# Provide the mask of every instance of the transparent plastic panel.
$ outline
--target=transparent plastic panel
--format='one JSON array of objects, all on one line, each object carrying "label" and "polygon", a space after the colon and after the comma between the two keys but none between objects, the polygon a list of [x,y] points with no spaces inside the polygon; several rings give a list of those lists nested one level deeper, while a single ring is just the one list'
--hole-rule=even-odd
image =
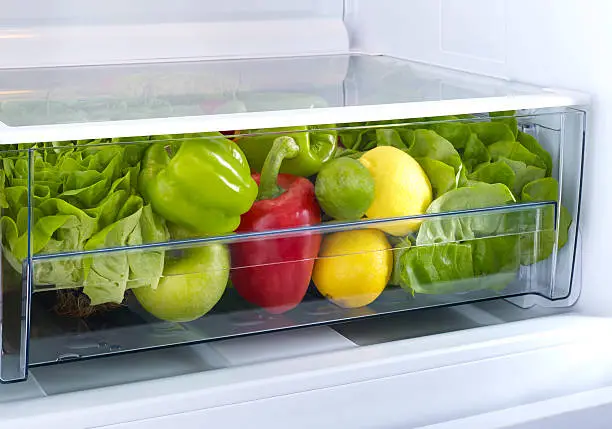
[{"label": "transparent plastic panel", "polygon": [[[555,203],[536,203],[524,205],[392,220],[371,220],[337,225],[329,224],[314,227],[238,235],[234,237],[187,240],[170,245],[164,244],[65,255],[34,256],[33,267],[35,285],[32,318],[36,329],[31,338],[31,363],[35,364],[236,336],[327,323],[400,311],[508,296],[540,294],[548,297],[553,279],[552,273],[556,252],[543,264],[521,266],[521,261],[530,260],[537,254],[539,241],[554,233]],[[61,289],[65,286],[37,282],[41,274],[56,270],[61,271],[67,266],[77,266],[85,272],[84,290]],[[421,231],[428,231],[422,245],[397,244],[383,231],[412,226],[421,222]],[[95,297],[95,290],[122,290],[118,302],[91,309],[83,292]],[[474,231],[474,238],[468,240],[442,239],[458,229]],[[137,264],[162,258],[150,266],[160,267],[132,276]],[[291,248],[301,250],[288,257],[285,252]]]},{"label": "transparent plastic panel", "polygon": [[3,214],[3,382],[24,377],[28,366],[267,332],[431,307],[504,298],[525,307],[534,299],[542,305],[569,305],[568,296],[580,292],[573,275],[576,267],[584,112],[569,110],[507,112],[388,121],[199,133],[7,145],[3,166],[5,208]]},{"label": "transparent plastic panel", "polygon": [[27,359],[29,335],[30,287],[30,226],[31,212],[30,208],[31,160],[31,153],[26,150],[10,150],[0,152],[0,160],[2,167],[0,171],[0,230],[2,238],[0,269],[0,381],[13,381],[25,379],[27,372]]},{"label": "transparent plastic panel", "polygon": [[561,202],[557,218],[560,224],[565,223],[567,218],[573,218],[569,228],[565,224],[561,229],[567,230],[567,236],[560,237],[561,241],[573,244],[569,246],[563,246],[559,251],[556,278],[552,295],[555,299],[563,301],[564,305],[573,304],[579,296],[580,287],[571,287],[580,283],[579,268],[580,258],[579,227],[580,199],[581,195],[586,115],[582,110],[571,110],[562,115],[558,115],[553,112],[546,114],[542,111],[536,116],[526,114],[517,120],[522,133],[530,135],[550,154],[552,161],[552,167],[551,176],[559,182],[557,200]]}]

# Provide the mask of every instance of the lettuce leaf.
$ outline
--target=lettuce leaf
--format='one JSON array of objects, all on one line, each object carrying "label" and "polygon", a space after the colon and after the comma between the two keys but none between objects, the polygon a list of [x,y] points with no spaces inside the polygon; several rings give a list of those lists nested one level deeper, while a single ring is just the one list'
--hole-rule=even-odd
[{"label": "lettuce leaf", "polygon": [[510,282],[516,278],[520,267],[520,236],[508,234],[510,235],[491,237],[485,239],[473,240],[469,242],[472,249],[472,253],[475,276],[481,279],[480,287],[497,290],[501,290],[507,286]]},{"label": "lettuce leaf", "polygon": [[[130,288],[145,286],[155,289],[158,284],[164,268],[164,250],[139,250],[130,252],[127,255],[130,268],[129,283]],[[154,213],[150,205],[147,205],[143,207],[139,222],[129,236],[127,242],[128,245],[135,245],[143,243],[164,242],[170,238],[164,219]]]},{"label": "lettuce leaf", "polygon": [[460,122],[439,122],[441,123],[430,124],[428,128],[433,131],[452,144],[458,150],[465,148],[472,133],[469,124]]},{"label": "lettuce leaf", "polygon": [[409,146],[406,145],[399,134],[398,130],[389,128],[385,128],[381,129],[376,129],[376,136],[377,146],[390,146],[395,147],[402,150],[407,150]]},{"label": "lettuce leaf", "polygon": [[541,168],[546,169],[546,164],[536,155],[527,149],[518,142],[514,141],[499,141],[501,142],[494,143],[488,146],[488,149],[491,155],[492,160],[496,161],[502,158],[510,159],[510,160],[523,162],[527,165],[535,166]]},{"label": "lettuce leaf", "polygon": [[495,162],[483,164],[467,177],[471,180],[479,181],[491,184],[500,183],[506,185],[508,188],[513,189],[516,176],[514,171],[507,163],[501,160]]},{"label": "lettuce leaf", "polygon": [[441,161],[434,159],[425,157],[416,159],[425,172],[429,179],[432,187],[434,199],[457,187],[457,176],[453,167]]},{"label": "lettuce leaf", "polygon": [[[136,189],[141,157],[147,144],[123,144],[105,145],[100,139],[72,142],[28,144],[21,147],[31,152],[0,152],[0,205],[3,209],[0,224],[2,231],[2,244],[4,257],[16,271],[21,272],[22,261],[28,256],[28,160],[33,159],[31,253],[36,254],[57,254],[119,246],[136,246],[144,243],[167,240],[168,234],[164,220],[153,213],[149,206],[145,206]],[[108,302],[121,302],[126,288],[146,284],[156,286],[163,271],[164,252],[157,250],[113,253],[96,253],[87,257],[69,256],[38,261],[35,265],[34,282],[60,288],[83,286],[93,305]]]},{"label": "lettuce leaf", "polygon": [[463,161],[466,167],[469,172],[473,171],[477,166],[481,164],[490,162],[491,158],[490,154],[486,147],[478,137],[475,133],[471,133],[466,143],[465,148],[463,155]]},{"label": "lettuce leaf", "polygon": [[499,160],[509,166],[514,171],[514,179],[512,187],[511,187],[515,196],[521,196],[521,193],[525,185],[531,182],[546,177],[546,169],[526,164],[524,162],[511,160],[506,158],[500,157]]},{"label": "lettuce leaf", "polygon": [[515,141],[515,135],[507,124],[500,122],[475,122],[470,124],[470,128],[472,132],[476,134],[480,141],[482,141],[487,146],[500,141]]},{"label": "lettuce leaf", "polygon": [[520,196],[524,186],[528,183],[545,177],[545,169],[525,164],[524,162],[511,160],[503,157],[499,157],[497,162],[482,164],[472,173],[468,177],[469,179],[488,183],[502,183],[509,187],[515,196]]},{"label": "lettuce leaf", "polygon": [[517,139],[521,144],[525,148],[539,157],[543,162],[545,166],[546,170],[546,177],[550,176],[552,173],[552,158],[550,154],[544,149],[542,147],[536,139],[536,138],[528,134],[523,132],[519,132]]},{"label": "lettuce leaf", "polygon": [[474,278],[474,272],[472,262],[472,249],[470,245],[453,243],[414,247],[402,254],[399,263],[399,271],[401,286],[411,292],[427,294],[445,294],[457,292],[457,280]]},{"label": "lettuce leaf", "polygon": [[[556,233],[558,233],[558,248],[563,247],[567,243],[569,231],[572,221],[569,211],[566,207],[561,206],[559,222],[557,231],[555,231],[554,219],[552,216],[543,218],[540,227],[543,231],[521,235],[521,253],[523,265],[529,265],[548,258],[553,253]],[[522,191],[522,201],[530,202],[543,201],[557,201],[558,197],[559,187],[558,183],[555,178],[548,177],[542,179],[536,180],[526,185]],[[522,223],[535,225],[538,220],[533,217],[523,219]]]},{"label": "lettuce leaf", "polygon": [[489,116],[492,122],[504,123],[508,126],[514,136],[514,139],[516,139],[518,135],[519,130],[518,129],[518,120],[514,116],[516,112],[514,111],[501,111],[497,112],[490,112]]},{"label": "lettuce leaf", "polygon": [[463,167],[461,159],[458,152],[450,142],[431,130],[420,129],[413,131],[414,137],[414,143],[408,150],[408,154],[417,159],[426,157],[440,161],[453,167],[456,173],[459,173]]},{"label": "lettuce leaf", "polygon": [[[416,239],[417,246],[430,244],[451,242],[468,240],[484,236],[490,236],[499,230],[500,225],[503,220],[503,215],[497,216],[485,214],[481,215],[450,216],[428,219],[423,222]],[[426,213],[441,213],[503,205],[516,202],[512,193],[504,184],[488,184],[483,183],[465,187],[450,191],[433,201],[429,207]]]},{"label": "lettuce leaf", "polygon": [[[358,129],[341,129],[338,133],[340,141],[345,148],[360,151],[368,150],[376,146],[377,138],[376,129],[368,128],[360,128]],[[347,126],[356,127],[368,125],[367,123],[355,123],[351,124],[347,124]]]},{"label": "lettuce leaf", "polygon": [[[511,219],[507,219],[506,214],[481,214],[479,215],[458,215],[425,220],[421,226],[416,239],[416,245],[396,255],[400,260],[395,262],[400,280],[401,286],[411,292],[430,294],[441,294],[467,292],[487,288],[501,291],[516,275],[520,264],[518,235],[508,234],[507,225],[514,225]],[[499,183],[493,184],[478,183],[472,186],[452,190],[433,201],[426,212],[437,213],[502,205],[516,201],[508,186]]]},{"label": "lettuce leaf", "polygon": [[[436,192],[435,198],[447,191],[464,185],[467,181],[465,169],[459,154],[453,145],[447,140],[430,130],[418,129],[409,133],[413,136],[413,142],[406,152],[412,156],[423,166],[424,165],[433,174],[429,177]],[[449,170],[443,168],[438,163],[434,163],[430,161],[421,161],[427,159],[443,163],[453,168],[454,174],[454,178],[452,186],[448,182],[448,174]]]}]

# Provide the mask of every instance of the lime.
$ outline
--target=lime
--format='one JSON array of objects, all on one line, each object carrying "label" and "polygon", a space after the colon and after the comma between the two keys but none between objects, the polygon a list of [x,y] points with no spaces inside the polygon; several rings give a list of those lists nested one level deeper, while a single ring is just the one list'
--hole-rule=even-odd
[{"label": "lime", "polygon": [[357,160],[350,158],[339,158],[326,163],[320,171],[316,180],[315,191],[318,202],[327,215],[339,220],[353,220],[362,218],[374,200],[374,180],[368,169]]}]

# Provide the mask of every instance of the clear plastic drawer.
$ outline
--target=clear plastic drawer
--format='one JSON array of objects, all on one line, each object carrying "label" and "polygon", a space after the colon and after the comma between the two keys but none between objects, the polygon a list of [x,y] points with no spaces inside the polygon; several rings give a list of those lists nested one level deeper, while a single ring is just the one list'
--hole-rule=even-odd
[{"label": "clear plastic drawer", "polygon": [[376,316],[389,313],[491,299],[533,297],[540,304],[571,305],[580,287],[575,277],[585,113],[571,109],[402,120],[231,132],[6,145],[1,157],[2,302],[0,380],[22,380],[31,366]]}]

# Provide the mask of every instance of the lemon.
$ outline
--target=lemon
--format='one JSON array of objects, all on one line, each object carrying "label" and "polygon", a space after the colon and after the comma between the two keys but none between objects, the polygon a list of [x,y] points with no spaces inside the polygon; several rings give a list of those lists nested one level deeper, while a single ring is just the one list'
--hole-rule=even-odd
[{"label": "lemon", "polygon": [[393,257],[390,244],[382,231],[372,229],[339,232],[328,235],[323,240],[319,257],[315,263],[312,279],[319,292],[338,306],[346,308],[355,308],[367,305],[374,301],[382,292],[389,281],[393,265]]},{"label": "lemon", "polygon": [[[365,153],[359,160],[369,171],[374,180],[375,186],[374,200],[366,212],[367,218],[384,218],[424,214],[432,200],[432,191],[431,184],[426,174],[417,161],[408,154],[397,148],[390,146],[379,146]],[[421,221],[402,221],[390,226],[386,226],[382,229],[392,235],[401,236],[413,231],[419,227]]]}]

